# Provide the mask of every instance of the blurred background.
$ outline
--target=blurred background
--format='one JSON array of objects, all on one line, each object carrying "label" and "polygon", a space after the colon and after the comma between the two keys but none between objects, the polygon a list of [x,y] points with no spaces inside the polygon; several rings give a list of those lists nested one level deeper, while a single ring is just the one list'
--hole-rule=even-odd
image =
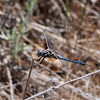
[{"label": "blurred background", "polygon": [[[44,30],[47,37],[48,43],[51,48],[55,51],[59,52],[65,57],[70,59],[84,62],[86,65],[84,66],[79,64],[68,62],[61,62],[53,58],[45,58],[42,64],[38,66],[34,66],[31,75],[25,99],[51,87],[62,84],[67,81],[84,75],[95,71],[100,69],[100,0],[0,0],[0,100],[22,100],[26,82],[27,79],[32,58],[38,58],[35,52],[39,49],[46,49],[47,47],[46,39],[44,35]],[[98,73],[83,79],[64,86],[56,90],[51,91],[39,96],[34,99],[39,100],[96,100],[100,100],[100,73]],[[34,61],[34,63],[39,63],[38,61]]]}]

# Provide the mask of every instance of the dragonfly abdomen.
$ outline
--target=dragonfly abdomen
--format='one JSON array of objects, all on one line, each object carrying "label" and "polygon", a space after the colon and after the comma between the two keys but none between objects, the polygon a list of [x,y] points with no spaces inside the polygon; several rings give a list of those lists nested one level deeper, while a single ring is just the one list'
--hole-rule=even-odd
[{"label": "dragonfly abdomen", "polygon": [[77,61],[65,58],[59,55],[57,55],[58,59],[65,60],[71,62],[77,63],[80,64],[84,65],[86,64],[80,61]]}]

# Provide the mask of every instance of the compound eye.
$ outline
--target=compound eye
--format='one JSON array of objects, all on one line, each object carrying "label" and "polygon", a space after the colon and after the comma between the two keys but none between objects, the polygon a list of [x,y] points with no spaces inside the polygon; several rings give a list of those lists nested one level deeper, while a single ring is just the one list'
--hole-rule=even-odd
[{"label": "compound eye", "polygon": [[39,48],[36,53],[38,55],[36,56],[41,56],[41,50]]}]

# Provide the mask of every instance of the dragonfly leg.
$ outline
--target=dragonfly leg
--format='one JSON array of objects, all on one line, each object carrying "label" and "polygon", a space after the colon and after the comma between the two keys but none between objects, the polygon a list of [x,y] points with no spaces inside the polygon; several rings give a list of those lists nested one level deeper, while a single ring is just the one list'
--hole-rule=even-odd
[{"label": "dragonfly leg", "polygon": [[39,59],[35,59],[36,61],[40,61],[42,57],[42,55]]},{"label": "dragonfly leg", "polygon": [[43,62],[44,58],[44,56],[40,63],[41,64]]}]

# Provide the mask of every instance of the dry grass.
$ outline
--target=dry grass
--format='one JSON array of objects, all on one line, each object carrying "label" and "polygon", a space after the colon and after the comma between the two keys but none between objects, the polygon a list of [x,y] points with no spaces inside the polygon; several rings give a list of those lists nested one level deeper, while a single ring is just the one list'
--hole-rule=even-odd
[{"label": "dry grass", "polygon": [[[65,57],[79,61],[83,61],[86,65],[84,66],[77,64],[69,62],[63,62],[63,67],[60,61],[55,59],[51,58],[50,59],[46,58],[41,65],[38,61],[34,61],[35,66],[33,67],[27,90],[26,97],[25,95],[26,100],[32,96],[37,100],[95,100],[100,100],[100,71],[99,73],[100,67],[100,22],[99,18],[100,14],[100,0],[86,0],[89,2],[81,2],[78,0],[70,0],[65,3],[64,0],[38,0],[38,3],[36,3],[36,0],[33,0],[33,4],[36,5],[31,10],[27,10],[26,3],[27,3],[32,0],[20,0],[19,2],[14,0],[13,1],[0,0],[0,27],[2,30],[0,34],[0,100],[22,100],[25,90],[25,86],[29,72],[31,62],[32,58],[37,58],[36,51],[39,49],[46,49],[46,40],[44,34],[44,29],[46,29],[46,33],[49,45],[55,50],[61,52]],[[21,24],[21,20],[20,11],[25,18],[25,23],[24,20]],[[2,33],[3,31],[5,35],[8,31],[10,35],[5,37]],[[30,29],[24,33],[22,32],[27,29]],[[24,46],[19,46],[21,42]],[[25,46],[29,49],[24,50]],[[15,31],[12,30],[16,27]],[[31,47],[27,47],[29,44]],[[15,59],[19,57],[21,59]],[[79,81],[78,78],[82,78]],[[67,83],[63,86],[61,85]],[[11,54],[12,51],[12,56]],[[29,99],[32,100],[34,99]]]}]

